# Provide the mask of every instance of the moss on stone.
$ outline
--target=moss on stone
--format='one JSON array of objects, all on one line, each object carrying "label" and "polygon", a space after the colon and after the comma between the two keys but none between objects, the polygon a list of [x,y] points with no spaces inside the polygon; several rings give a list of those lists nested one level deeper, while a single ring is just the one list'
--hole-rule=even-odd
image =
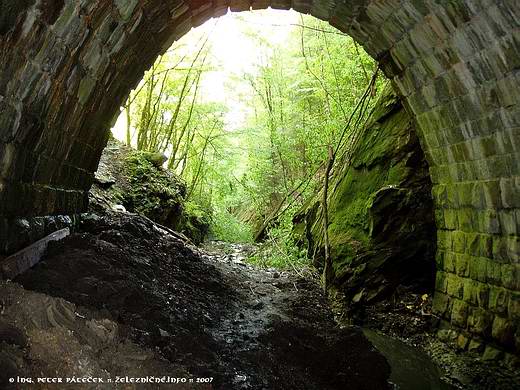
[{"label": "moss on stone", "polygon": [[[333,285],[345,292],[348,298],[356,297],[356,303],[378,298],[391,291],[399,282],[416,277],[423,280],[429,278],[433,286],[433,274],[435,247],[435,230],[431,188],[427,165],[409,117],[392,91],[387,90],[376,105],[365,127],[349,165],[339,166],[331,179],[329,205],[329,236],[334,275]],[[314,255],[316,264],[320,265],[323,251],[323,227],[320,204],[321,194],[316,194],[295,217],[293,233],[300,241],[307,244],[309,254]]]},{"label": "moss on stone", "polygon": [[[116,204],[121,204],[129,211],[144,215],[156,222],[183,233],[197,243],[202,241],[208,233],[209,227],[209,217],[199,208],[185,201],[186,193],[186,184],[172,172],[161,167],[164,159],[161,154],[135,150],[127,147],[112,138],[103,154],[96,176],[96,182],[91,191],[91,209],[97,211],[106,207],[112,207]],[[102,183],[108,181],[114,183],[106,188]]]}]

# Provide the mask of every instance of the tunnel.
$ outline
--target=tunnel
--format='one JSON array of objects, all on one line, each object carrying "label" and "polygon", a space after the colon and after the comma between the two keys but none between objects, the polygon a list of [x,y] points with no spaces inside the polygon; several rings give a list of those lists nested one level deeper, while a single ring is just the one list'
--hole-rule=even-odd
[{"label": "tunnel", "polygon": [[28,0],[13,2],[0,0],[0,150],[0,243],[4,253],[9,253],[9,227],[22,218],[27,221],[47,216],[59,216],[64,220],[86,210],[89,189],[102,152],[122,104],[156,58],[193,27],[226,13],[265,8],[290,9],[315,16],[354,38],[378,63],[416,123],[418,135],[429,165],[432,182],[437,230],[436,279],[434,310],[439,319],[439,333],[454,340],[464,348],[483,344],[488,353],[518,354],[520,347],[520,66],[520,4],[515,0],[462,0],[440,1],[416,0],[236,0],[166,0]]}]

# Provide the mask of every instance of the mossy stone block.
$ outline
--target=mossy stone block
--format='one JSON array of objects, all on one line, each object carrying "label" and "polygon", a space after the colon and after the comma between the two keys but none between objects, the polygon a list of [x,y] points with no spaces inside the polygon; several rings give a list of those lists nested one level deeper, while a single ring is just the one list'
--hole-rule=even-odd
[{"label": "mossy stone block", "polygon": [[471,261],[471,256],[470,256],[466,254],[457,254],[455,257],[456,260],[455,265],[455,270],[457,275],[463,277],[468,277],[469,275],[469,264]]},{"label": "mossy stone block", "polygon": [[492,337],[501,345],[513,347],[514,345],[514,328],[512,323],[508,319],[498,316],[496,316],[493,321],[492,330]]},{"label": "mossy stone block", "polygon": [[465,253],[466,249],[466,237],[465,233],[460,231],[457,231],[452,233],[453,241],[453,251],[457,253]]},{"label": "mossy stone block", "polygon": [[461,299],[463,298],[464,284],[464,280],[454,274],[448,274],[447,291],[448,295]]},{"label": "mossy stone block", "polygon": [[455,325],[461,328],[465,328],[466,326],[468,315],[468,304],[461,300],[456,299],[453,301],[453,305],[451,315],[451,322]]},{"label": "mossy stone block", "polygon": [[504,315],[507,313],[509,302],[509,295],[510,295],[509,291],[503,288],[494,286],[490,286],[489,305],[489,309],[495,313],[500,315]]},{"label": "mossy stone block", "polygon": [[472,333],[486,337],[490,336],[493,317],[493,315],[485,310],[480,308],[472,308],[468,317],[467,326],[468,324],[468,330]]}]

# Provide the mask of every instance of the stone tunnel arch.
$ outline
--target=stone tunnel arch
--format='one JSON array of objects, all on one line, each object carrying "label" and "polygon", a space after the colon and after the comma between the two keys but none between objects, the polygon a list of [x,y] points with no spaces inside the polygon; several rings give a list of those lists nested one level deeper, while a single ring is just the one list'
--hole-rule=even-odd
[{"label": "stone tunnel arch", "polygon": [[517,354],[520,349],[520,47],[520,4],[515,0],[207,0],[186,1],[177,0],[27,0],[10,4],[0,1],[0,127],[0,216],[4,219],[25,216],[79,213],[86,207],[87,194],[111,125],[117,116],[120,105],[158,55],[190,29],[227,12],[266,8],[291,9],[310,14],[349,34],[377,60],[415,119],[423,148],[430,166],[438,227],[437,279],[434,306],[446,330],[443,334],[458,341],[463,347],[479,347],[484,340],[491,355],[498,348]]}]

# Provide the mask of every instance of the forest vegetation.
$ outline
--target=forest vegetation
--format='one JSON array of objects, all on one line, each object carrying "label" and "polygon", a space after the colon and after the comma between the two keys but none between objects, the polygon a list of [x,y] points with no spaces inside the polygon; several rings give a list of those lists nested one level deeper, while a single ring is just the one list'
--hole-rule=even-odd
[{"label": "forest vegetation", "polygon": [[[226,89],[235,96],[232,102],[214,101],[205,97],[204,82],[219,65],[214,59],[210,29],[202,32],[193,31],[190,45],[181,39],[156,61],[124,105],[122,114],[125,118],[124,143],[139,150],[163,153],[167,158],[164,166],[174,172],[185,182],[187,207],[193,212],[206,215],[211,222],[212,238],[233,242],[265,241],[267,245],[252,259],[264,265],[287,266],[288,262],[306,264],[305,253],[294,245],[291,234],[293,216],[312,195],[322,191],[326,213],[327,182],[336,165],[345,164],[349,148],[357,129],[368,115],[376,95],[386,81],[378,74],[375,61],[349,37],[327,24],[309,16],[300,16],[283,43],[273,43],[266,39],[259,26],[245,25],[246,35],[259,47],[257,60],[253,67],[226,81]],[[245,114],[239,124],[230,124],[230,104],[238,105]]]}]

